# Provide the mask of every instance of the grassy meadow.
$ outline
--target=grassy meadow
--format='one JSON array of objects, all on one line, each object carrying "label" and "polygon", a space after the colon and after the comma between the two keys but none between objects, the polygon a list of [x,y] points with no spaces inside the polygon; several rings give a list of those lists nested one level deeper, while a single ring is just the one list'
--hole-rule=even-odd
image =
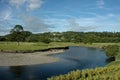
[{"label": "grassy meadow", "polygon": [[0,52],[2,50],[3,51],[7,51],[8,49],[8,51],[23,50],[40,50],[50,48],[58,47],[73,46],[80,46],[91,47],[100,48],[104,46],[111,45],[120,45],[120,43],[95,43],[91,44],[77,43],[62,42],[52,42],[48,44],[47,44],[40,42],[20,42],[18,46],[17,43],[18,42],[0,42]]},{"label": "grassy meadow", "polygon": [[0,42],[0,51],[13,51],[22,50],[20,51],[25,50],[40,50],[50,48],[59,47],[72,46],[77,46],[77,44],[73,43],[57,43],[55,42],[47,44],[40,42],[34,42],[36,43],[32,42],[20,42],[18,46],[17,43],[18,42]]}]

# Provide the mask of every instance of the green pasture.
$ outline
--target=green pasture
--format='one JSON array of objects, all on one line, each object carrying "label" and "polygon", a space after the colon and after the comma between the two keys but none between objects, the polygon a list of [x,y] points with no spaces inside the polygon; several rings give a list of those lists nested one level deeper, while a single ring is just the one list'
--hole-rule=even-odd
[{"label": "green pasture", "polygon": [[78,43],[64,42],[52,42],[48,44],[47,44],[40,42],[19,42],[19,46],[17,43],[18,42],[0,42],[0,52],[2,50],[3,51],[7,51],[8,49],[8,51],[23,50],[38,50],[50,48],[57,47],[73,46],[80,46],[91,47],[100,48],[104,46],[111,45],[120,45],[120,43],[96,43],[90,44]]}]

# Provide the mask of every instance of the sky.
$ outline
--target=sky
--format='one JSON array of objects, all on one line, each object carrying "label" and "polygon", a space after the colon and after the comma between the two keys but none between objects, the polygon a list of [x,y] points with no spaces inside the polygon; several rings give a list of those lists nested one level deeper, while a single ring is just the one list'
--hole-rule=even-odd
[{"label": "sky", "polygon": [[53,32],[63,32],[68,31],[87,32],[92,32],[90,31],[99,32],[120,32],[120,0],[0,0],[0,35],[4,35],[9,33],[9,32],[14,26],[18,24],[23,26],[24,30],[30,31],[34,33]]}]

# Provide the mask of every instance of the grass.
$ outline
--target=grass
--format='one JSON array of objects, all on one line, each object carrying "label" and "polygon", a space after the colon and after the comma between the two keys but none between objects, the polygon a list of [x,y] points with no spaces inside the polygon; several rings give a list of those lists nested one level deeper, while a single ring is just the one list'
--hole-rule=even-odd
[{"label": "grass", "polygon": [[23,50],[36,50],[43,49],[47,48],[48,45],[47,44],[39,43],[30,43],[24,42],[20,42],[20,43],[19,47],[16,42],[6,42],[8,43],[4,42],[0,42],[0,50],[3,51],[10,51]]},{"label": "grass", "polygon": [[49,44],[47,44],[40,42],[34,42],[36,43],[32,42],[20,42],[20,44],[18,47],[17,42],[0,42],[0,51],[10,51],[23,50],[40,50],[49,48],[60,47],[73,46],[79,46],[77,44],[73,43],[69,43],[59,42],[61,43],[57,42],[53,42]]},{"label": "grass", "polygon": [[49,48],[58,47],[73,46],[79,46],[92,47],[101,48],[103,46],[111,45],[115,45],[115,44],[120,46],[120,43],[95,43],[91,44],[77,43],[63,42],[52,42],[48,44],[47,44],[40,42],[20,42],[20,44],[18,47],[17,42],[0,42],[0,50],[7,51],[8,49],[8,51],[23,50],[39,50]]},{"label": "grass", "polygon": [[120,65],[120,61],[114,61],[105,66],[110,66],[114,65],[115,66]]},{"label": "grass", "polygon": [[104,67],[92,69],[86,69],[81,71],[79,70],[73,71],[68,73],[68,74],[57,76],[51,77],[53,78],[48,78],[48,80],[120,80],[120,75],[119,77],[120,71],[120,64],[116,66],[113,66],[115,65]]}]

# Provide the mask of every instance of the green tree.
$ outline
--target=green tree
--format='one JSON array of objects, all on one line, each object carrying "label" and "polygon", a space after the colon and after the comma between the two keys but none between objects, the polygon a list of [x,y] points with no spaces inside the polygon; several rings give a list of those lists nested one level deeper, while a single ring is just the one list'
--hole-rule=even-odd
[{"label": "green tree", "polygon": [[27,38],[31,35],[32,35],[32,32],[27,31],[23,31],[22,30],[21,35],[22,40],[20,41],[26,41]]},{"label": "green tree", "polygon": [[96,36],[97,35],[88,33],[84,35],[83,41],[86,45],[86,43],[93,44],[91,43],[96,42]]},{"label": "green tree", "polygon": [[11,29],[9,38],[10,38],[11,41],[17,41],[17,45],[19,45],[19,42],[23,40],[22,32],[24,31],[23,27],[20,25],[14,25],[16,26],[12,29]]},{"label": "green tree", "polygon": [[109,46],[105,46],[104,48],[107,55],[107,56],[111,57],[115,57],[119,51],[119,46],[117,45],[107,45]]},{"label": "green tree", "polygon": [[38,36],[34,34],[31,35],[26,38],[27,43],[28,42],[38,42],[39,40],[39,36]]},{"label": "green tree", "polygon": [[16,26],[12,29],[11,29],[10,33],[11,33],[18,32],[16,33],[24,31],[23,27],[20,25],[14,25]]},{"label": "green tree", "polygon": [[49,38],[45,37],[44,37],[40,40],[44,43],[49,44],[51,41]]}]

